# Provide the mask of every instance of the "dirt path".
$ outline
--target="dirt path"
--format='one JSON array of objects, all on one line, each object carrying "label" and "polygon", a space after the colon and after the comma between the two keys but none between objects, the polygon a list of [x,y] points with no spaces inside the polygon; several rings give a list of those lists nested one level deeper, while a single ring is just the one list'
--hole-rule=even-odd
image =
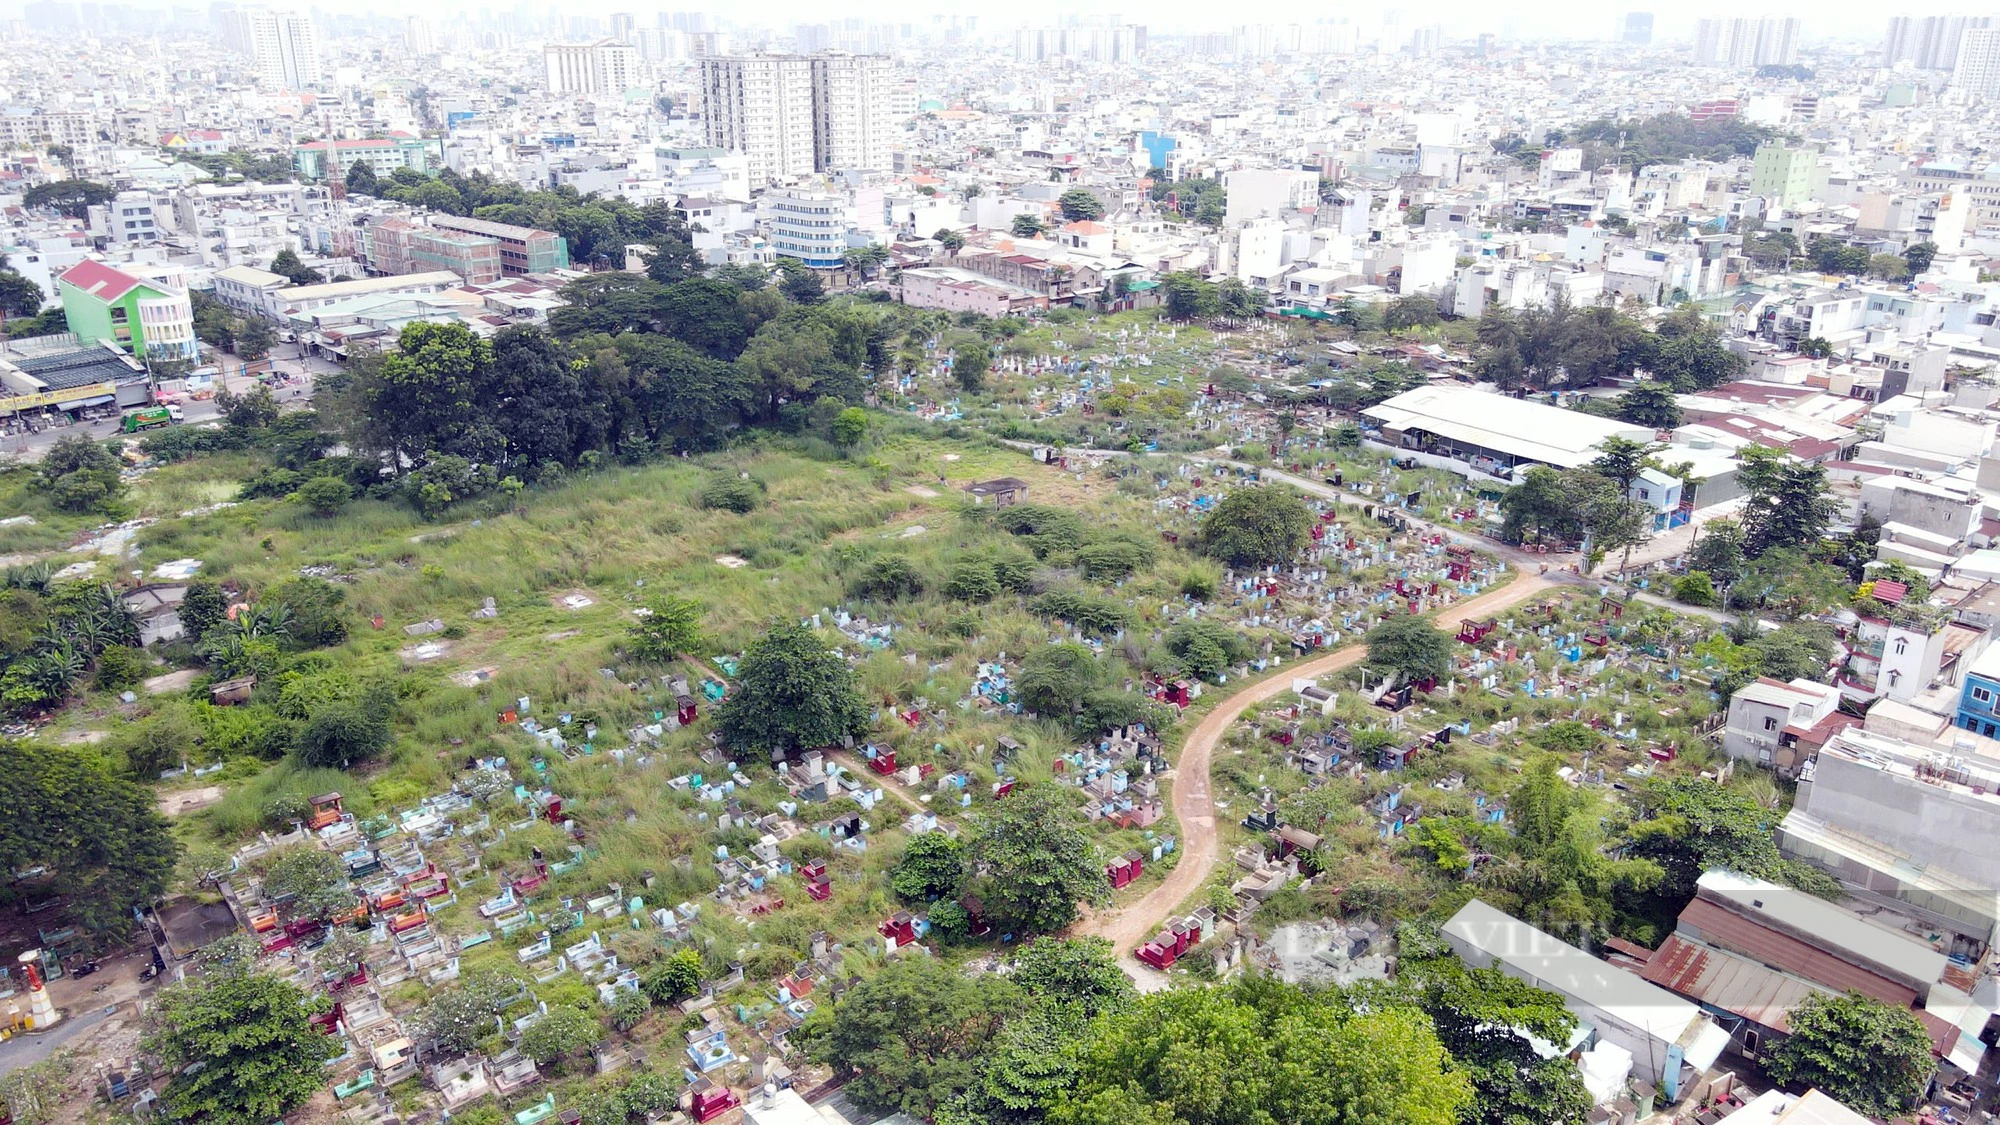
[{"label": "dirt path", "polygon": [[[1122,953],[1154,936],[1169,917],[1206,882],[1217,862],[1219,843],[1209,778],[1212,753],[1227,729],[1249,707],[1289,691],[1292,679],[1312,677],[1351,666],[1365,656],[1365,645],[1353,644],[1279,671],[1276,675],[1240,690],[1207,714],[1186,739],[1176,766],[1171,773],[1173,810],[1178,824],[1181,849],[1179,860],[1165,880],[1140,899],[1121,908],[1095,915],[1077,932],[1106,938]],[[1512,582],[1442,611],[1454,625],[1460,618],[1488,616],[1525,602],[1550,586],[1543,578],[1518,572]]]},{"label": "dirt path", "polygon": [[931,811],[929,807],[894,778],[874,773],[859,756],[846,751],[834,750],[827,753],[827,757],[858,777],[871,778],[887,793],[911,809],[920,812]]}]

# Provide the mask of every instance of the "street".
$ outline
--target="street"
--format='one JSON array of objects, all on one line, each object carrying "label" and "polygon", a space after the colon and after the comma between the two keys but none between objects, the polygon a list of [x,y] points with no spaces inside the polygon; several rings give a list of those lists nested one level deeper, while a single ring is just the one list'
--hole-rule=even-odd
[{"label": "street", "polygon": [[[116,417],[93,422],[51,427],[35,434],[17,434],[0,437],[0,460],[32,463],[40,460],[61,437],[80,433],[95,439],[106,439],[119,435],[120,420]],[[277,373],[298,377],[300,381],[289,386],[272,388],[282,405],[290,407],[310,399],[315,376],[339,369],[337,363],[323,359],[273,358],[271,366]],[[216,420],[221,413],[214,399],[196,400],[182,398],[178,402],[184,413],[184,425]],[[259,383],[255,376],[225,374],[215,380],[218,389],[244,394]],[[243,366],[233,357],[229,357],[224,371]]]}]

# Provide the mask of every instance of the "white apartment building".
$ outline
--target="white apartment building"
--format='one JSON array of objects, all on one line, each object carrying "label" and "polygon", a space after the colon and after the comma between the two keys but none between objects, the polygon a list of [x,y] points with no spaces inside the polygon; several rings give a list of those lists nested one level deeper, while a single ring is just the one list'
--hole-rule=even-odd
[{"label": "white apartment building", "polygon": [[1763,18],[1698,19],[1694,44],[1694,64],[1698,66],[1717,66],[1740,67],[1774,65],[1789,65],[1795,62],[1800,32],[1800,20],[1796,18],[1764,17]]},{"label": "white apartment building", "polygon": [[759,210],[769,223],[771,244],[777,255],[798,260],[813,268],[829,269],[841,266],[847,245],[848,216],[844,197],[828,193],[800,190],[772,190],[762,197]]},{"label": "white apartment building", "polygon": [[749,160],[753,186],[817,171],[886,170],[890,166],[899,118],[895,111],[897,79],[891,61],[884,56],[826,53],[814,56],[770,55],[712,57],[701,60],[706,140],[711,146],[743,153]]},{"label": "white apartment building", "polygon": [[778,178],[811,174],[815,169],[816,123],[812,59],[796,56],[757,55],[704,58],[701,63],[701,83],[706,139],[711,146],[742,153],[748,158],[751,184],[760,186]]},{"label": "white apartment building", "polygon": [[583,44],[550,44],[545,47],[546,83],[548,92],[559,95],[614,95],[642,83],[639,74],[639,53],[637,48],[615,39],[605,39]]},{"label": "white apartment building", "polygon": [[1975,97],[1990,98],[2000,94],[2000,27],[1967,28],[1960,41],[1951,80],[1953,87]]},{"label": "white apartment building", "polygon": [[294,90],[311,88],[322,81],[323,73],[316,29],[308,17],[298,12],[238,9],[224,13],[224,38],[227,45],[255,60],[260,75],[266,82]]},{"label": "white apartment building", "polygon": [[1965,30],[1991,27],[1993,16],[1940,15],[1936,16],[1897,16],[1892,18],[1884,42],[1882,65],[1893,66],[1898,62],[1909,61],[1918,69],[1953,71]]},{"label": "white apartment building", "polygon": [[890,166],[897,122],[891,108],[896,76],[891,60],[884,55],[828,55],[813,59],[816,168],[821,171],[887,170]]}]

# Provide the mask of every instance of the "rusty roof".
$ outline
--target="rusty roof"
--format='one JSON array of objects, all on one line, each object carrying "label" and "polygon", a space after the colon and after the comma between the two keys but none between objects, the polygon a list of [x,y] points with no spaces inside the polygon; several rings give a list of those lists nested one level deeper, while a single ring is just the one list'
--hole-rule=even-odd
[{"label": "rusty roof", "polygon": [[1789,1031],[1788,1010],[1820,990],[1805,982],[1731,953],[1698,944],[1677,934],[1669,937],[1639,972],[1646,980],[1713,1008],[1720,1009],[1781,1033]]},{"label": "rusty roof", "polygon": [[[1693,931],[1712,946],[1733,951],[1766,966],[1783,966],[1785,971],[1838,992],[1853,991],[1899,1007],[1913,1008],[1918,996],[1914,990],[1803,941],[1760,924],[1700,897],[1690,902],[1680,916],[1680,928]],[[1663,958],[1656,953],[1651,965],[1659,965]]]}]

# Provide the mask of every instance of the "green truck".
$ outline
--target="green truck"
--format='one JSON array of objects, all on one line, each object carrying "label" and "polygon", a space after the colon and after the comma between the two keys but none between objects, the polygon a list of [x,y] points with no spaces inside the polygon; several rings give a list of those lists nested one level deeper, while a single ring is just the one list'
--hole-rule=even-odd
[{"label": "green truck", "polygon": [[169,406],[161,406],[141,409],[124,415],[121,422],[121,432],[130,434],[143,430],[171,424],[179,420],[177,408]]}]

